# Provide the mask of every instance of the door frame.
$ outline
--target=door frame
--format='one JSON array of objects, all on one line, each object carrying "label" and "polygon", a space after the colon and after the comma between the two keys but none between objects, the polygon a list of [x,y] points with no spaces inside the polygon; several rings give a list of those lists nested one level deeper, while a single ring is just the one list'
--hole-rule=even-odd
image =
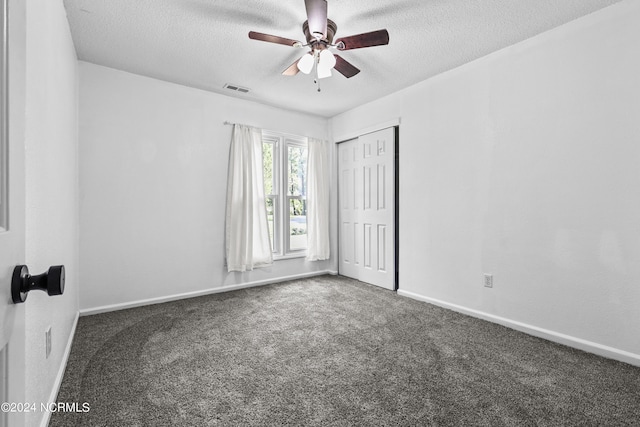
[{"label": "door frame", "polygon": [[400,190],[399,167],[399,146],[400,126],[396,125],[394,128],[394,182],[395,189],[394,194],[394,226],[395,230],[394,241],[395,275],[395,280],[394,291],[398,292],[399,286],[399,233],[400,229],[399,212],[399,194]]}]

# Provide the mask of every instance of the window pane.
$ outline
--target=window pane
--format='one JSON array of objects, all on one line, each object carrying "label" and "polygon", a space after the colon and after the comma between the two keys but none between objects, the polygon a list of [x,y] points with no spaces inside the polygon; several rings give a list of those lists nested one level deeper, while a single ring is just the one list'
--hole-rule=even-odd
[{"label": "window pane", "polygon": [[263,161],[264,179],[265,195],[274,194],[274,162],[273,164],[274,156],[274,143],[267,143],[263,142]]},{"label": "window pane", "polygon": [[290,199],[290,244],[289,246],[291,251],[305,249],[307,246],[307,239],[306,200],[296,199]]},{"label": "window pane", "polygon": [[277,249],[274,232],[275,228],[274,224],[276,212],[275,207],[275,197],[267,197],[266,200],[268,226],[272,252],[275,252]]},{"label": "window pane", "polygon": [[294,196],[306,196],[306,183],[307,161],[307,148],[300,146],[288,146],[288,194]]}]

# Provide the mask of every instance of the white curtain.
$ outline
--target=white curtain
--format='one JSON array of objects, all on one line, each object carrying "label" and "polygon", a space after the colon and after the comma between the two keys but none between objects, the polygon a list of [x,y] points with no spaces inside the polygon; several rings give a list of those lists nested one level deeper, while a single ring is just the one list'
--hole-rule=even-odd
[{"label": "white curtain", "polygon": [[263,179],[262,138],[260,129],[234,124],[230,153],[228,177],[226,216],[226,254],[228,271],[245,271],[272,264],[273,261],[268,226]]},{"label": "white curtain", "polygon": [[307,227],[308,249],[307,260],[316,261],[329,259],[330,255],[329,226],[330,213],[329,184],[330,179],[329,156],[329,142],[313,138],[308,138],[308,156],[307,171],[308,175],[307,190]]}]

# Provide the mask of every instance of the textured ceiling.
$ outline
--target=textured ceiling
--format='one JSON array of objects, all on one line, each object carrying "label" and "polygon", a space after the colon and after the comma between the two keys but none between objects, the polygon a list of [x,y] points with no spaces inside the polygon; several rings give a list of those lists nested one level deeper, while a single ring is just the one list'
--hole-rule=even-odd
[{"label": "textured ceiling", "polygon": [[[328,17],[338,24],[336,38],[386,28],[390,35],[390,45],[342,52],[341,56],[363,71],[349,80],[335,71],[331,78],[321,80],[322,92],[317,92],[311,75],[283,76],[279,74],[303,54],[304,50],[248,39],[250,30],[304,41],[301,26],[306,19],[304,0],[256,0],[234,1],[208,0],[64,0],[78,59],[137,74],[285,108],[329,117],[408,86],[617,2],[616,0],[328,0]],[[222,88],[225,82],[250,88],[250,93],[242,94]]]}]

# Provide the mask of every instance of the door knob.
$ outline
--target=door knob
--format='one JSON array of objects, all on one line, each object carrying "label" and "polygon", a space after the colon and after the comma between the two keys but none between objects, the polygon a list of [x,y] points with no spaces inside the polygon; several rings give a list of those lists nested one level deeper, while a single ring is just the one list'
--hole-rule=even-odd
[{"label": "door knob", "polygon": [[30,275],[27,265],[19,265],[14,268],[11,285],[12,299],[15,304],[22,303],[26,300],[28,292],[35,290],[39,290],[46,291],[49,296],[62,295],[64,291],[65,281],[65,272],[64,265],[55,266],[51,266],[48,271],[39,275]]}]

